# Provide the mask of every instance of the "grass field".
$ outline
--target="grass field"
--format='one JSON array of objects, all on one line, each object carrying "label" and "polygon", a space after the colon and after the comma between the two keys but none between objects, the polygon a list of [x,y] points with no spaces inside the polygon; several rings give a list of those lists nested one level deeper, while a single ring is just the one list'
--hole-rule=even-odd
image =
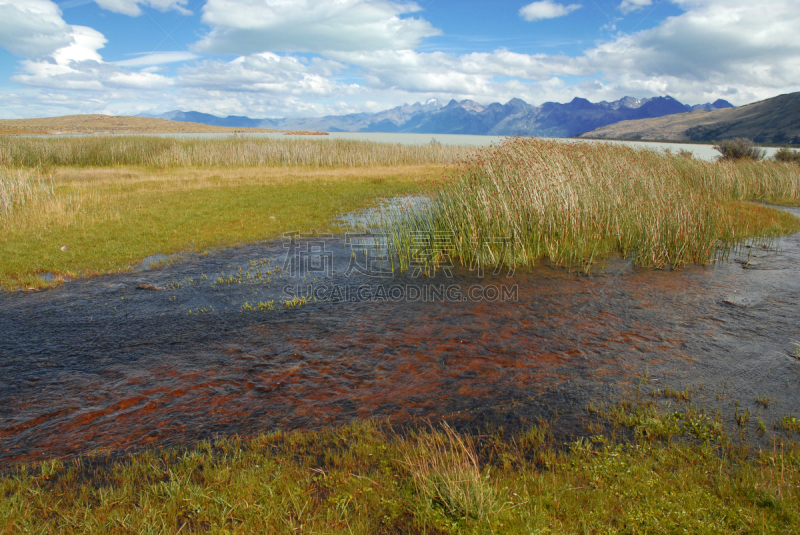
[{"label": "grass field", "polygon": [[[328,230],[335,216],[370,205],[379,197],[421,192],[442,176],[445,164],[457,161],[467,149],[433,144],[414,146],[337,140],[228,137],[220,139],[182,139],[140,136],[47,137],[0,137],[0,231],[0,288],[35,288],[59,283],[62,278],[114,272],[127,269],[149,255],[233,245],[278,237],[284,232],[309,229]],[[37,275],[46,271],[58,276],[47,283]]]},{"label": "grass field", "polygon": [[[609,144],[570,144],[554,141],[519,138],[477,152],[456,170],[455,179],[441,184],[428,207],[400,212],[391,232],[403,266],[422,260],[433,266],[446,255],[458,258],[466,265],[531,265],[545,258],[564,266],[589,268],[597,261],[615,255],[632,258],[637,265],[675,268],[688,263],[708,264],[748,238],[773,237],[800,231],[797,217],[751,204],[746,201],[796,205],[800,202],[800,169],[796,165],[771,162],[712,162]],[[453,240],[441,239],[448,234]]]},{"label": "grass field", "polygon": [[0,285],[6,289],[39,287],[48,284],[36,274],[46,272],[68,277],[114,272],[127,269],[152,254],[206,249],[258,241],[278,237],[284,232],[310,229],[329,230],[336,215],[367,206],[380,197],[420,192],[441,176],[443,167],[430,165],[390,167],[338,168],[225,168],[151,169],[140,167],[75,168],[59,167],[49,178],[36,170],[0,170],[0,199],[7,208],[0,215]]},{"label": "grass field", "polygon": [[101,457],[64,462],[53,461],[13,470],[0,479],[0,533],[36,532],[83,533],[435,533],[789,533],[800,524],[800,445],[786,434],[776,435],[775,447],[756,452],[726,434],[719,415],[708,414],[683,402],[659,406],[656,399],[638,399],[604,408],[591,407],[586,437],[565,445],[554,441],[549,423],[541,422],[513,436],[461,434],[446,426],[397,433],[383,424],[368,422],[314,432],[277,432],[247,440],[234,438],[202,443],[189,449],[151,450],[112,462]]},{"label": "grass field", "polygon": [[[478,248],[484,262],[532,263],[546,257],[566,265],[585,265],[610,254],[632,255],[639,264],[660,266],[709,261],[732,244],[750,237],[775,236],[799,230],[797,218],[747,201],[798,204],[800,177],[790,167],[769,163],[709,163],[600,145],[567,145],[517,140],[472,156],[453,173],[446,167],[465,156],[464,150],[431,145],[417,147],[324,140],[174,140],[158,138],[0,139],[0,283],[5,288],[45,285],[36,274],[45,271],[70,276],[125,270],[150,254],[205,249],[272,238],[288,230],[329,229],[335,215],[369,205],[378,197],[423,192],[434,196],[430,212],[407,212],[393,231],[406,259],[431,254],[436,232],[452,232],[462,242],[455,254],[469,265],[475,239],[507,235],[520,239],[509,261],[497,247]],[[16,467],[0,477],[0,533],[193,533],[483,533],[788,532],[800,525],[800,452],[795,415],[776,423],[774,448],[757,452],[727,434],[720,415],[706,413],[665,393],[608,407],[590,407],[584,438],[566,445],[553,439],[550,423],[540,422],[517,434],[468,435],[440,425],[428,430],[393,432],[385,423],[361,422],[348,427],[311,432],[274,433],[246,440],[230,438],[169,451],[154,449],[119,459],[89,458]],[[409,234],[418,231],[432,236],[427,249],[414,250]]]},{"label": "grass field", "polygon": [[182,139],[148,136],[105,136],[48,138],[34,137],[7,137],[0,137],[0,161],[7,167],[38,167],[48,169],[58,166],[83,167],[140,166],[163,169],[169,168],[202,167],[226,168],[299,166],[332,168],[445,164],[457,162],[467,153],[468,148],[438,144],[409,145],[335,139],[321,139],[316,136],[277,139],[236,136],[213,139],[188,138]]},{"label": "grass field", "polygon": [[[767,162],[708,162],[611,145],[571,144],[525,139],[510,140],[501,146],[480,150],[431,144],[412,146],[343,140],[226,138],[206,140],[151,137],[96,137],[74,138],[0,137],[0,200],[3,210],[0,214],[0,286],[34,288],[48,284],[36,274],[46,272],[68,277],[121,271],[152,254],[204,249],[278,237],[283,232],[328,227],[335,215],[366,206],[378,197],[430,191],[433,201],[429,210],[403,212],[392,229],[402,266],[421,256],[433,266],[444,253],[461,259],[465,263],[530,265],[545,258],[564,265],[590,268],[594,262],[612,255],[630,256],[640,265],[660,267],[710,262],[747,238],[774,237],[800,231],[798,218],[747,201],[797,204],[800,197],[800,170],[790,164]],[[442,233],[455,236],[454,251],[430,247]],[[458,164],[453,173],[444,171],[449,164]]]}]

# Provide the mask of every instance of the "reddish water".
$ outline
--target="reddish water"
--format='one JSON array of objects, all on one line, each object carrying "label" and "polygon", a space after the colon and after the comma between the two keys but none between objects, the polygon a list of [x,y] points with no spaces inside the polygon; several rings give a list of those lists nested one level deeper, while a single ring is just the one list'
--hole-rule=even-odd
[{"label": "reddish water", "polygon": [[[791,340],[800,340],[800,235],[783,239],[781,253],[762,251],[746,270],[736,261],[710,268],[694,267],[678,272],[639,270],[622,261],[610,263],[602,273],[588,276],[547,268],[479,281],[467,272],[457,272],[452,280],[440,277],[425,283],[518,285],[518,302],[374,302],[312,303],[289,310],[241,311],[242,303],[276,298],[285,281],[215,285],[211,281],[253,260],[271,258],[281,264],[285,250],[280,246],[253,246],[198,258],[153,271],[76,281],[49,292],[0,296],[0,459],[5,463],[102,451],[123,451],[151,445],[186,443],[220,434],[252,434],[278,428],[310,428],[372,416],[403,423],[418,418],[453,418],[467,425],[518,426],[538,416],[558,417],[565,435],[575,431],[587,401],[611,398],[648,371],[656,386],[701,386],[706,402],[725,405],[738,401],[769,422],[788,414],[800,415],[800,363],[790,356]],[[337,273],[343,273],[349,253],[331,243]],[[154,292],[135,289],[143,283],[164,287],[177,280],[183,287]],[[754,405],[754,398],[765,393],[775,402],[767,410]],[[355,280],[336,273],[330,280],[345,284]]]}]

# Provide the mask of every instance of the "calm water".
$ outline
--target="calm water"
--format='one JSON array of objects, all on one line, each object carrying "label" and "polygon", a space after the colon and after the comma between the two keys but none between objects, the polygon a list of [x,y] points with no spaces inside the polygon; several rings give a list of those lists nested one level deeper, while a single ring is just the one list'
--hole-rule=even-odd
[{"label": "calm water", "polygon": [[[750,424],[754,436],[757,415],[769,424],[788,414],[800,416],[800,362],[794,358],[792,340],[800,340],[800,234],[783,239],[780,253],[757,248],[727,263],[672,272],[634,268],[626,261],[612,261],[592,276],[548,267],[484,276],[456,268],[432,277],[380,277],[384,265],[379,254],[368,257],[358,241],[346,246],[342,237],[300,237],[294,244],[266,243],[192,257],[163,268],[75,281],[48,292],[0,295],[0,461],[6,463],[99,451],[130,451],[147,446],[188,443],[220,434],[253,434],[277,428],[312,428],[364,418],[388,418],[397,423],[445,418],[467,427],[503,426],[510,431],[539,417],[558,419],[558,431],[566,437],[579,432],[586,403],[625,394],[648,372],[654,388],[694,388],[693,403],[724,409],[730,418],[736,401],[753,413]],[[318,301],[288,309],[279,304],[298,288],[316,295]],[[766,394],[774,401],[766,410],[754,398]],[[243,310],[272,301],[276,310]]]}]

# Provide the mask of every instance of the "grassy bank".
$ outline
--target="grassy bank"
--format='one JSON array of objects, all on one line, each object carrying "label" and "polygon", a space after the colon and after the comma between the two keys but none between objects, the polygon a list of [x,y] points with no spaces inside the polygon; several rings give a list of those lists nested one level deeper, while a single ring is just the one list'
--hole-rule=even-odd
[{"label": "grassy bank", "polygon": [[[610,145],[562,143],[520,138],[482,151],[434,144],[411,146],[341,140],[228,138],[211,140],[108,136],[71,138],[0,137],[0,231],[0,287],[40,287],[47,284],[36,274],[46,272],[67,277],[123,271],[151,254],[205,249],[278,237],[282,232],[328,228],[335,215],[369,205],[376,197],[434,191],[429,210],[404,211],[392,229],[402,266],[418,259],[433,265],[446,253],[466,263],[530,265],[545,257],[564,265],[585,267],[614,253],[633,257],[638,264],[657,267],[709,262],[746,238],[780,236],[800,230],[799,220],[790,215],[746,202],[752,200],[787,204],[800,203],[800,171],[796,165],[769,162],[713,163]],[[457,170],[437,185],[447,164],[462,161]]]},{"label": "grassy bank", "polygon": [[57,168],[49,176],[36,169],[0,169],[0,286],[7,289],[44,286],[45,282],[36,273],[47,272],[69,277],[123,271],[151,254],[205,249],[280,237],[283,232],[312,229],[329,230],[336,215],[370,205],[378,197],[421,192],[442,174],[440,166],[415,165],[411,166],[348,168],[220,168],[150,169],[141,167]]},{"label": "grassy bank", "polygon": [[[285,232],[310,229],[329,230],[335,216],[372,204],[379,197],[421,192],[441,176],[446,163],[456,161],[467,149],[433,144],[414,146],[341,140],[277,139],[234,137],[201,140],[140,136],[102,136],[47,138],[0,137],[0,288],[35,288],[58,283],[59,278],[108,273],[127,269],[149,255],[210,248],[274,238]],[[48,271],[59,276],[48,284],[36,274]]]},{"label": "grassy bank", "polygon": [[0,136],[0,162],[9,167],[39,167],[47,169],[57,166],[85,167],[142,166],[163,169],[201,166],[220,168],[303,166],[308,167],[360,167],[444,164],[458,161],[465,153],[466,148],[439,144],[409,145],[335,139],[273,139],[242,136],[213,139],[188,138],[184,139],[149,136],[97,136],[49,138]]},{"label": "grassy bank", "polygon": [[709,162],[615,145],[567,143],[521,138],[478,152],[459,167],[456,179],[442,184],[426,209],[404,211],[392,230],[402,265],[420,261],[434,264],[446,254],[461,259],[465,265],[481,264],[531,265],[544,257],[562,265],[587,267],[599,259],[617,254],[633,258],[638,265],[661,267],[694,263],[707,264],[746,238],[778,236],[798,231],[798,221],[793,216],[744,203],[750,201],[797,205],[800,201],[800,170],[795,165],[770,162]]},{"label": "grassy bank", "polygon": [[659,407],[653,402],[640,402],[593,410],[588,437],[565,445],[556,443],[544,422],[514,436],[461,434],[445,426],[400,434],[370,422],[315,432],[274,433],[249,440],[230,439],[203,443],[189,450],[150,450],[116,462],[86,459],[24,467],[0,479],[0,532],[121,533],[210,532],[221,533],[536,533],[736,532],[783,533],[800,526],[800,449],[797,443],[783,441],[768,450],[755,452],[727,438],[719,419],[687,405]]}]

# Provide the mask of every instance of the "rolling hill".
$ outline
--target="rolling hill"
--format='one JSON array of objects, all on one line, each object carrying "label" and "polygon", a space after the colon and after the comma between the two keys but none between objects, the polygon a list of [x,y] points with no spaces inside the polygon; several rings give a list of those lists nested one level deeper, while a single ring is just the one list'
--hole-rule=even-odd
[{"label": "rolling hill", "polygon": [[165,120],[158,118],[132,117],[125,116],[119,117],[96,114],[92,115],[76,115],[48,118],[22,119],[12,119],[0,120],[0,134],[94,134],[98,133],[119,134],[166,133],[222,133],[245,132],[263,132],[263,129],[250,129],[239,127],[233,128],[186,122]]},{"label": "rolling hill", "polygon": [[736,108],[710,111],[697,111],[649,119],[632,120],[620,122],[592,130],[579,136],[583,138],[709,142],[740,137],[764,144],[782,145],[787,144],[800,145],[800,92],[779,96]]}]

